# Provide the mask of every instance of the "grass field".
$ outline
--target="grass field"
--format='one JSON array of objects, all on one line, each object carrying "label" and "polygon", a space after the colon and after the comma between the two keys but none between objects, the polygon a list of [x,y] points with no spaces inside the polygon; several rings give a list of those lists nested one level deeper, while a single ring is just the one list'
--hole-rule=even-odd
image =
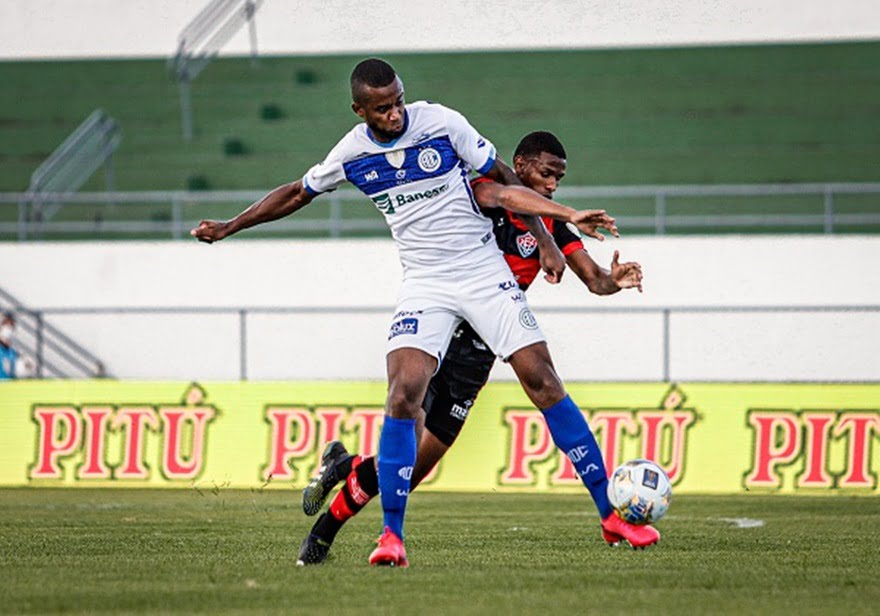
[{"label": "grass field", "polygon": [[[459,613],[725,613],[876,614],[880,606],[879,499],[862,497],[783,497],[779,496],[679,497],[661,525],[662,544],[645,551],[606,547],[599,536],[597,517],[580,495],[416,494],[411,500],[407,530],[411,567],[407,570],[372,569],[365,563],[380,526],[380,508],[374,504],[342,531],[326,566],[295,568],[295,549],[312,521],[299,510],[298,495],[289,491],[235,491],[206,488],[175,491],[0,489],[0,609],[4,613],[60,613],[132,612],[143,613]],[[733,518],[761,519],[763,527],[738,528]]]}]

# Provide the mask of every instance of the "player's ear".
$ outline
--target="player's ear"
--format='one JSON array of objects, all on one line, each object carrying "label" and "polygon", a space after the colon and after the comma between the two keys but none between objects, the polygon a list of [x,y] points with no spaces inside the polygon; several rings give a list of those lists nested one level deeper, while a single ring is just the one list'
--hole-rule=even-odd
[{"label": "player's ear", "polygon": [[524,171],[526,164],[525,158],[521,155],[516,155],[513,160],[513,167],[516,174],[519,175]]},{"label": "player's ear", "polygon": [[357,115],[363,119],[365,119],[365,114],[362,106],[357,102],[353,101],[351,105],[352,111]]}]

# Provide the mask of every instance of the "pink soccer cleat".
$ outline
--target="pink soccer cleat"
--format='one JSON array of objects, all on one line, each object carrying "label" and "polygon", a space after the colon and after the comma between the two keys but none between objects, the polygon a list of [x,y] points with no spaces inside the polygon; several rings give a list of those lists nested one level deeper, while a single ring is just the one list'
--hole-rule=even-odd
[{"label": "pink soccer cleat", "polygon": [[369,564],[376,566],[407,567],[409,566],[404,545],[402,540],[386,526],[383,535],[377,540],[378,546],[371,554],[369,558]]},{"label": "pink soccer cleat", "polygon": [[660,539],[660,533],[653,527],[649,525],[635,525],[625,521],[615,514],[611,514],[601,521],[602,534],[605,541],[610,545],[615,546],[625,540],[635,549],[641,549],[657,543]]}]

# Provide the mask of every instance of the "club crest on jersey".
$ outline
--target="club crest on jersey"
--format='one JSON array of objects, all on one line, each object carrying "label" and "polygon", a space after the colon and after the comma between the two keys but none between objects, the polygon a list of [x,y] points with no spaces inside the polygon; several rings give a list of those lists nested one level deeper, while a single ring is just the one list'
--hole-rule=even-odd
[{"label": "club crest on jersey", "polygon": [[419,168],[426,173],[432,173],[441,167],[442,161],[442,157],[436,149],[429,147],[420,151],[417,160]]},{"label": "club crest on jersey", "polygon": [[534,252],[537,247],[537,241],[531,233],[527,233],[524,235],[518,236],[516,240],[518,251],[523,258],[527,258]]},{"label": "club crest on jersey", "polygon": [[406,155],[405,150],[396,150],[389,152],[385,153],[385,157],[388,163],[396,169],[400,169],[403,165],[405,161]]}]

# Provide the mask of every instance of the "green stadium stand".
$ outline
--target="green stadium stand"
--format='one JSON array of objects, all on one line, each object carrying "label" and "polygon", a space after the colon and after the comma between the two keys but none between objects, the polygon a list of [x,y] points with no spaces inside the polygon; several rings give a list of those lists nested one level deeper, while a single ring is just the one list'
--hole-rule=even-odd
[{"label": "green stadium stand", "polygon": [[[403,78],[409,100],[432,99],[462,111],[480,131],[493,140],[507,160],[520,135],[539,128],[556,132],[567,146],[570,167],[565,186],[695,184],[877,182],[880,157],[880,42],[858,43],[512,53],[387,54]],[[357,121],[349,108],[348,75],[358,56],[322,57],[264,57],[255,69],[247,58],[219,58],[204,71],[191,95],[197,126],[191,143],[181,138],[178,93],[163,60],[121,60],[0,63],[0,191],[24,191],[33,171],[91,109],[101,107],[119,121],[127,139],[113,157],[118,191],[205,189],[217,190],[264,190],[297,177],[316,161]],[[822,195],[810,199],[785,195],[771,201],[730,197],[708,203],[669,202],[669,213],[688,214],[742,208],[744,213],[767,210],[822,212]],[[167,220],[168,206],[145,205],[63,209],[72,216]],[[880,198],[876,194],[836,197],[835,209],[855,214],[880,212]],[[186,210],[186,217],[222,217],[238,211],[244,204],[200,205]],[[654,210],[652,199],[614,200],[614,205],[634,215]],[[346,204],[343,216],[375,217],[375,211]],[[16,220],[14,209],[0,204],[0,221]],[[837,231],[877,231],[880,226],[854,225]],[[315,218],[326,217],[328,205],[315,205]],[[98,178],[81,190],[104,190]],[[230,140],[239,141],[240,153],[228,153]],[[822,231],[820,225],[788,230]]]}]

